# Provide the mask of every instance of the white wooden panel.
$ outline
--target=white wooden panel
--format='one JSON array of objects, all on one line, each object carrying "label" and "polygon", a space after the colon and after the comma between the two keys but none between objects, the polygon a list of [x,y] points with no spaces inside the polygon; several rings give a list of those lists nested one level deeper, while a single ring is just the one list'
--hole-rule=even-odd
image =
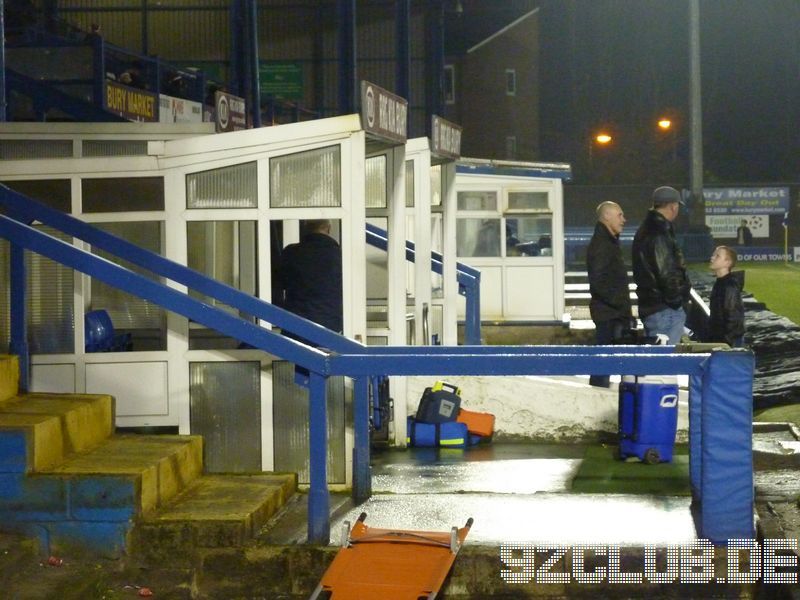
[{"label": "white wooden panel", "polygon": [[71,364],[40,365],[38,364],[31,367],[31,391],[45,393],[76,393],[75,378],[75,366]]},{"label": "white wooden panel", "polygon": [[554,311],[553,266],[508,266],[505,271],[504,293],[506,306],[505,317],[509,319],[542,320],[552,320],[556,318]]},{"label": "white wooden panel", "polygon": [[[481,275],[480,292],[481,316],[481,320],[499,320],[503,318],[503,304],[502,267],[486,266],[480,265],[475,267],[480,270]],[[459,309],[458,314],[460,319],[463,319],[465,315],[465,298],[459,295]]]},{"label": "white wooden panel", "polygon": [[94,363],[86,365],[86,392],[110,394],[116,398],[116,416],[167,415],[169,412],[167,373],[167,362],[140,362],[138,363]]}]

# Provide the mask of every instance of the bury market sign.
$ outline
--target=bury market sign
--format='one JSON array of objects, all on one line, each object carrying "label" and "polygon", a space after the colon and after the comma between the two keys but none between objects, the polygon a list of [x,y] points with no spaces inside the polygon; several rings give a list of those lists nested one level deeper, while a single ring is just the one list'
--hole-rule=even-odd
[{"label": "bury market sign", "polygon": [[704,188],[703,193],[706,215],[761,215],[778,214],[782,215],[789,210],[790,198],[790,192],[788,187],[763,187],[761,188]]},{"label": "bury market sign", "polygon": [[111,81],[105,81],[104,108],[110,112],[132,121],[149,122],[159,122],[159,109],[158,96],[153,93],[119,84]]},{"label": "bury market sign", "polygon": [[442,118],[437,115],[432,115],[432,126],[431,151],[435,155],[453,159],[458,159],[460,156],[460,151],[462,132],[462,127]]},{"label": "bury market sign", "polygon": [[367,132],[377,136],[401,143],[405,142],[407,138],[407,119],[408,109],[406,100],[376,85],[366,81],[361,81],[361,116],[362,128]]}]

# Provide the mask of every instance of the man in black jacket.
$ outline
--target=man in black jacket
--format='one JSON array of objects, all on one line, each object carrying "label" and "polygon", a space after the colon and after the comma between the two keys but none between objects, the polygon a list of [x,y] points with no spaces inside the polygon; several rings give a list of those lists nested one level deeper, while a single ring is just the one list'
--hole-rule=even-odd
[{"label": "man in black jacket", "polygon": [[[595,325],[595,340],[598,345],[610,344],[621,337],[630,326],[632,316],[627,273],[622,254],[619,240],[625,221],[623,210],[616,202],[607,201],[600,204],[596,210],[597,220],[593,236],[587,249],[587,268],[591,294],[590,313]],[[590,385],[609,387],[609,375],[591,375]]]},{"label": "man in black jacket", "polygon": [[312,220],[305,222],[305,234],[300,243],[292,244],[284,248],[280,261],[279,274],[281,286],[285,291],[284,307],[291,312],[315,322],[336,332],[341,332],[343,328],[342,275],[342,258],[339,244],[330,236],[331,224],[329,220]]},{"label": "man in black jacket", "polygon": [[676,242],[672,223],[678,216],[680,205],[680,193],[674,188],[663,186],[654,190],[653,205],[635,235],[632,251],[633,276],[637,287],[638,310],[648,336],[666,338],[665,343],[673,345],[679,342],[684,331],[686,315],[683,305],[688,302],[691,286],[688,278],[682,253]]}]

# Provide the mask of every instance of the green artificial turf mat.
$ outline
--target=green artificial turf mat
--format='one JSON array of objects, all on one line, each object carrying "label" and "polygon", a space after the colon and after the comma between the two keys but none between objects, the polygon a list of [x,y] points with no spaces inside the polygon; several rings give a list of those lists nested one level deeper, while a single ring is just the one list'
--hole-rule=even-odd
[{"label": "green artificial turf mat", "polygon": [[617,451],[616,446],[592,446],[587,449],[577,473],[572,482],[572,491],[578,493],[631,494],[676,495],[690,495],[689,466],[688,448],[679,446],[675,448],[672,462],[648,465],[637,460],[621,461],[614,458]]}]

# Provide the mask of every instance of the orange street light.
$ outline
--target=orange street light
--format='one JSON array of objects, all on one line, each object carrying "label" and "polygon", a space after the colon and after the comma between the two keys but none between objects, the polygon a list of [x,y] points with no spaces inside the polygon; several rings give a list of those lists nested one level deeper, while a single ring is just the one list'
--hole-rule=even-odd
[{"label": "orange street light", "polygon": [[671,120],[667,118],[661,118],[658,122],[658,127],[663,130],[668,130],[671,128],[672,124]]},{"label": "orange street light", "polygon": [[603,145],[609,144],[612,140],[613,139],[610,135],[605,133],[601,133],[596,136],[595,139],[596,142]]}]

